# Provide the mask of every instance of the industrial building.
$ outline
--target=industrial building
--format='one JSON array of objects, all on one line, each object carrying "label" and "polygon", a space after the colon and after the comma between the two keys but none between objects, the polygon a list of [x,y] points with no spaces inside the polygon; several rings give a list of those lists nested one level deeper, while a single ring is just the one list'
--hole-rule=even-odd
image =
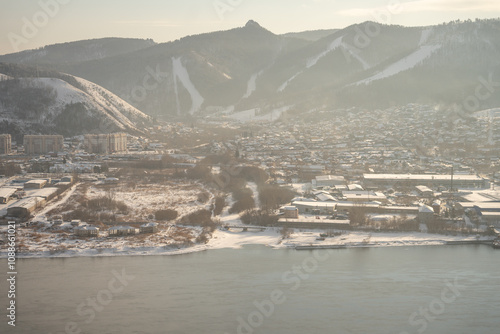
[{"label": "industrial building", "polygon": [[421,185],[426,186],[430,188],[445,187],[448,189],[455,188],[483,188],[487,187],[488,183],[486,180],[476,175],[470,175],[458,174],[454,175],[428,174],[364,174],[363,176],[365,187],[371,188],[400,186],[415,187]]},{"label": "industrial building", "polygon": [[123,152],[127,150],[127,135],[124,133],[114,133],[112,134],[91,134],[85,135],[85,148],[88,153],[103,154],[119,152]]},{"label": "industrial building", "polygon": [[24,189],[42,189],[46,185],[48,181],[44,179],[33,179],[35,180],[26,181],[28,182],[24,183]]},{"label": "industrial building", "polygon": [[338,185],[345,185],[345,180],[344,176],[328,175],[319,175],[314,178],[316,179],[312,182],[316,181],[315,182],[316,187],[334,187]]},{"label": "industrial building", "polygon": [[63,150],[63,144],[64,138],[60,135],[24,135],[24,145],[25,153],[29,155],[34,154],[41,154],[53,152],[58,152]]},{"label": "industrial building", "polygon": [[14,217],[27,217],[34,211],[38,208],[43,207],[47,201],[41,197],[29,197],[22,199],[10,206],[7,210],[7,216]]},{"label": "industrial building", "polygon": [[410,215],[417,214],[419,207],[417,206],[390,206],[384,205],[378,202],[349,202],[347,201],[331,202],[305,201],[293,200],[292,205],[297,208],[300,214],[333,214],[336,212],[349,212],[355,209],[363,209],[369,212],[383,214],[403,214]]},{"label": "industrial building", "polygon": [[15,193],[18,190],[15,188],[0,188],[0,204],[4,204],[8,203],[11,198]]},{"label": "industrial building", "polygon": [[0,154],[9,154],[11,151],[11,135],[9,134],[0,134]]}]

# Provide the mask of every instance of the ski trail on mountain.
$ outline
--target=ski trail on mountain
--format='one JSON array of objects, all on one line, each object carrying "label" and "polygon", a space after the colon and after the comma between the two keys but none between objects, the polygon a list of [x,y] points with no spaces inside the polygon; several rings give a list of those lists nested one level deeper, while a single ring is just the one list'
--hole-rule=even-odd
[{"label": "ski trail on mountain", "polygon": [[204,99],[198,91],[190,79],[187,69],[182,65],[181,61],[181,57],[178,58],[172,57],[173,78],[174,82],[174,86],[177,102],[178,113],[180,113],[180,106],[178,94],[177,80],[178,78],[190,95],[192,102],[191,107],[188,112],[190,115],[199,110],[204,101]]}]

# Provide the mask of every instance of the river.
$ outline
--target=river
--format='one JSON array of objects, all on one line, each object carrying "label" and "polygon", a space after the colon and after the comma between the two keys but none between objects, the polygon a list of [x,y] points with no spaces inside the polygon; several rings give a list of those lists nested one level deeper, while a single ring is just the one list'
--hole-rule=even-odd
[{"label": "river", "polygon": [[[241,249],[222,249],[175,256],[141,256],[17,259],[18,271],[16,285],[16,328],[7,325],[7,282],[3,279],[0,284],[3,312],[0,333],[221,333],[266,333],[270,334],[311,333],[448,333],[482,333],[495,334],[500,332],[500,251],[479,245],[464,246],[360,248],[312,251],[278,250],[260,246],[247,246]],[[7,260],[1,259],[0,263],[7,273]]]}]

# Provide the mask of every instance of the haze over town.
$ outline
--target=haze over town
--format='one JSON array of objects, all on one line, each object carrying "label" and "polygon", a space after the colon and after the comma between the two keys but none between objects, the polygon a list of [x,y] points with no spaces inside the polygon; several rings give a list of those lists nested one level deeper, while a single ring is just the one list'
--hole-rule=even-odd
[{"label": "haze over town", "polygon": [[[254,333],[327,332],[340,327],[339,332],[423,332],[429,326],[435,333],[466,332],[494,333],[498,327],[498,305],[491,300],[497,290],[498,266],[494,265],[500,238],[500,5],[494,0],[332,1],[324,0],[260,1],[109,1],[3,1],[0,22],[0,258],[9,268],[8,321],[0,323],[0,331],[11,332],[16,323],[23,331],[74,332],[221,332]],[[303,309],[315,310],[309,319],[305,320]],[[454,298],[434,297],[440,290]]]}]

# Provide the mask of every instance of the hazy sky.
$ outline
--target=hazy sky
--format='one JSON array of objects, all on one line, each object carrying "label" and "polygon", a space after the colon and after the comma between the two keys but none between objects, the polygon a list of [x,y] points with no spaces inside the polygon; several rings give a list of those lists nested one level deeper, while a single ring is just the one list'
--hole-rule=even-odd
[{"label": "hazy sky", "polygon": [[158,42],[170,41],[188,35],[220,30],[225,30],[244,25],[249,19],[253,19],[269,30],[277,34],[294,31],[340,28],[367,20],[409,26],[431,25],[458,19],[493,18],[500,18],[500,0],[242,0],[144,0],[140,1],[128,0],[0,0],[0,55],[23,50],[37,48],[49,44],[104,37],[122,37],[151,38]]}]

